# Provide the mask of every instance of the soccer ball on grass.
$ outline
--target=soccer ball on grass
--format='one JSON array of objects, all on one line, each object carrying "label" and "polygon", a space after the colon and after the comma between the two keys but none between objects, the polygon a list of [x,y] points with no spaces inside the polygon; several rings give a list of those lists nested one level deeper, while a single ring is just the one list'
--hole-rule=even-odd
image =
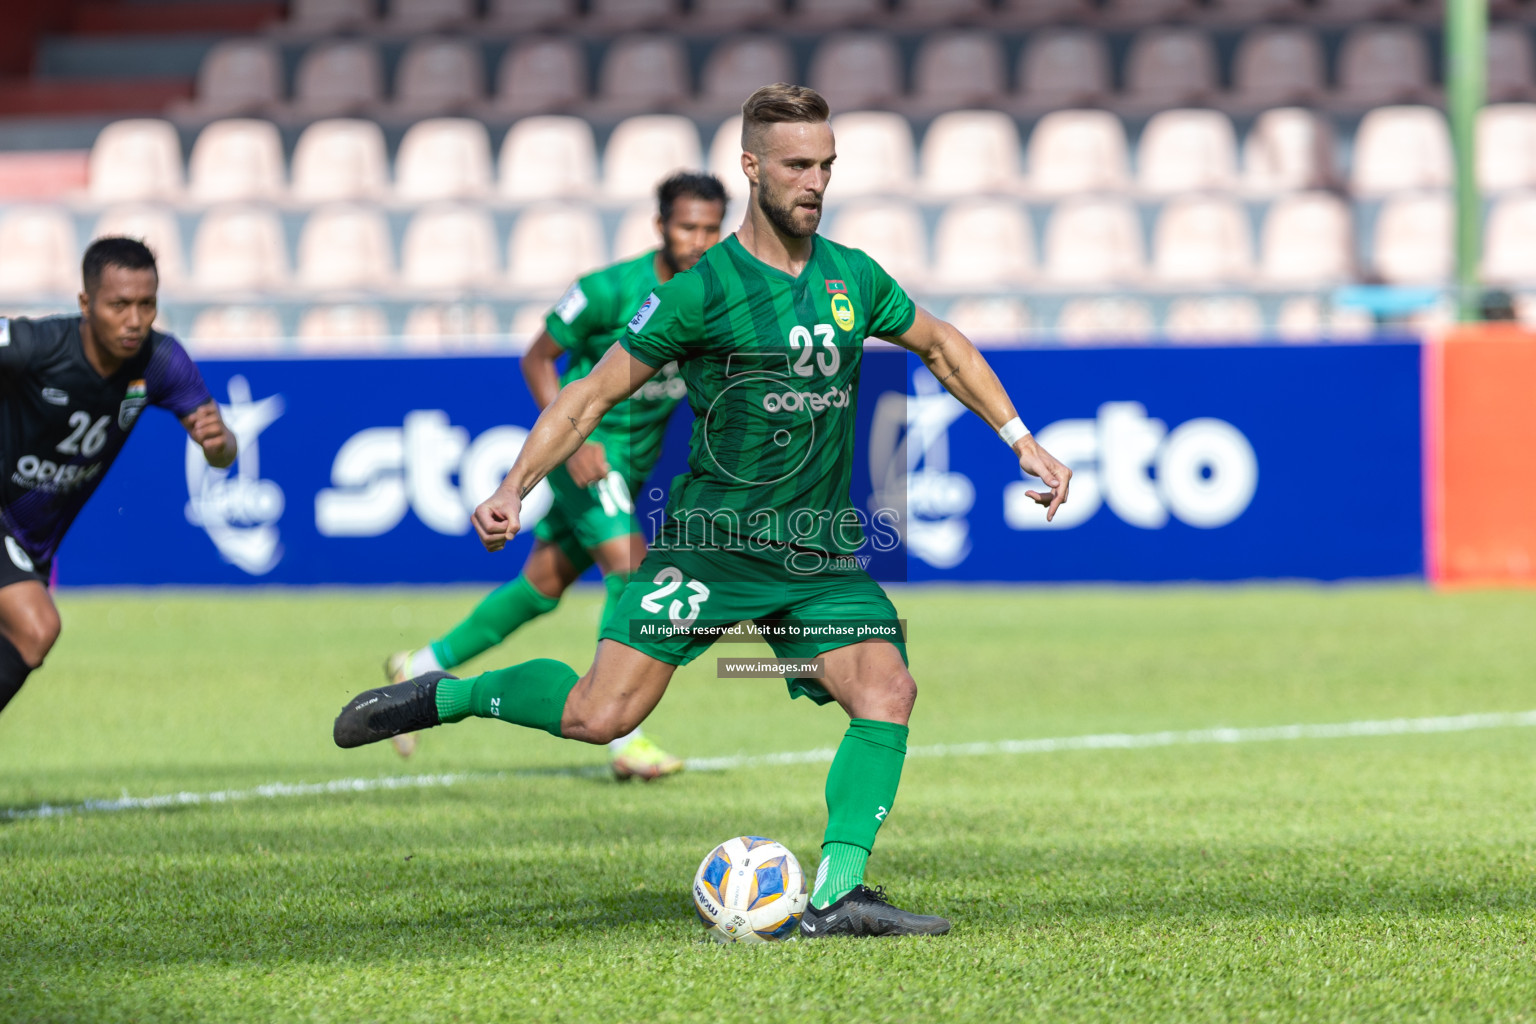
[{"label": "soccer ball on grass", "polygon": [[778,941],[795,937],[809,898],[805,876],[796,858],[784,845],[764,837],[746,836],[726,840],[705,856],[695,875],[692,893],[695,909],[710,938],[721,943],[754,943]]}]

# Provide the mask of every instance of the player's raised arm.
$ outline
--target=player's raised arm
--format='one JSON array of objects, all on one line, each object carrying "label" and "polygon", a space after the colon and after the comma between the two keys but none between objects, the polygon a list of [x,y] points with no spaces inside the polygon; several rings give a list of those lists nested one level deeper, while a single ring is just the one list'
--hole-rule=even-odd
[{"label": "player's raised arm", "polygon": [[472,523],[488,551],[499,551],[519,531],[521,499],[554,468],[562,464],[586,441],[606,413],[656,374],[659,370],[642,361],[615,343],[587,376],[574,381],[562,388],[536,421],[514,465],[494,494],[476,508]]},{"label": "player's raised arm", "polygon": [[179,419],[191,439],[202,448],[204,456],[209,465],[215,468],[226,468],[234,462],[237,455],[237,442],[233,433],[224,422],[216,402],[210,400]]},{"label": "player's raised arm", "polygon": [[902,334],[888,339],[918,354],[938,381],[963,404],[998,432],[1014,451],[1024,472],[1042,479],[1050,491],[1029,491],[1027,496],[1046,508],[1047,521],[1053,519],[1057,509],[1067,498],[1072,471],[1038,445],[1023,425],[1000,380],[973,343],[957,329],[919,307],[911,326]]}]

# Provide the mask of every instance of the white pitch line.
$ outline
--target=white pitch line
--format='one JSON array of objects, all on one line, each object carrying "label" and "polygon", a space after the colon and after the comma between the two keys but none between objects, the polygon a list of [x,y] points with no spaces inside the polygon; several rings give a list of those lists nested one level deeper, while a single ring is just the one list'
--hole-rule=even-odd
[{"label": "white pitch line", "polygon": [[[1462,732],[1504,728],[1536,727],[1536,710],[1429,717],[1243,728],[1218,728],[1133,734],[1117,733],[1048,738],[918,746],[908,748],[907,757],[962,757],[1007,754],[1036,754],[1083,750],[1127,750],[1186,745],[1247,743]],[[75,804],[0,809],[0,817],[11,820],[228,803],[248,800],[373,792],[381,790],[441,788],[469,782],[492,781],[518,777],[589,776],[604,773],[599,766],[564,769],[518,770],[488,773],[461,773],[340,779],[319,783],[271,783],[247,789],[178,793],[144,797],[89,800]],[[690,771],[722,771],[746,767],[829,763],[836,753],[833,747],[794,752],[689,759]]]}]

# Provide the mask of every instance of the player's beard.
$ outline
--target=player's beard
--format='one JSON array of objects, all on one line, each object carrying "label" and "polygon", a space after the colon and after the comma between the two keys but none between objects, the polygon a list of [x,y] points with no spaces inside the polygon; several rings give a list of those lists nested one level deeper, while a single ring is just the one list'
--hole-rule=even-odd
[{"label": "player's beard", "polygon": [[779,197],[771,194],[768,189],[760,186],[758,190],[757,199],[757,206],[782,234],[794,238],[808,238],[816,233],[821,217],[820,201],[818,196],[818,205],[810,217],[808,226],[795,220],[800,207],[795,203],[781,203]]}]

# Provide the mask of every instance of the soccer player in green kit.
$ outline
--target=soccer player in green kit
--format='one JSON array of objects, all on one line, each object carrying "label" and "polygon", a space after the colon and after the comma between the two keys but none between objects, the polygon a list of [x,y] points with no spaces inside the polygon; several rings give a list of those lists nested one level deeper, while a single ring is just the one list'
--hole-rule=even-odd
[{"label": "soccer player in green kit", "polygon": [[[675,359],[696,415],[688,472],[673,484],[664,527],[605,627],[593,665],[585,674],[545,658],[463,680],[433,673],[354,697],[335,721],[337,745],[358,746],[409,729],[488,716],[588,742],[605,742],[643,720],[663,695],[674,670],[708,649],[720,624],[747,620],[880,626],[897,618],[883,590],[851,555],[866,542],[861,515],[849,503],[857,379],[865,336],[883,337],[916,353],[951,393],[1000,433],[1024,472],[1045,482],[1032,496],[1050,519],[1067,496],[1071,471],[1035,443],[993,371],[964,335],[919,308],[871,258],[815,234],[836,153],[827,104],[811,89],[780,84],[757,90],[744,105],[742,167],[752,188],[746,219],[737,233],[709,251],[694,269],[655,289],[631,320],[628,331],[586,378],[568,385],[540,418],[499,490],[476,509],[473,524],[488,550],[499,551],[518,530],[521,498],[588,437],[606,411]],[[839,704],[851,718],[825,782],[828,819],[815,887],[800,926],[801,936],[943,934],[948,920],[904,911],[863,883],[866,860],[896,795],[916,693],[902,639],[805,636],[769,638],[779,656],[820,661],[820,676],[787,679],[791,694]]]},{"label": "soccer player in green kit", "polygon": [[[674,364],[610,411],[585,443],[547,478],[555,495],[551,510],[535,528],[536,542],[517,578],[486,596],[464,620],[422,649],[393,653],[385,663],[385,677],[394,684],[431,671],[450,670],[500,643],[526,623],[555,609],[563,593],[595,563],[601,570],[607,595],[603,621],[611,614],[626,581],[645,556],[645,543],[634,513],[634,499],[660,455],[668,420],[686,390]],[[612,344],[622,336],[635,309],[654,288],[695,265],[707,249],[718,242],[728,194],[713,174],[678,172],[658,184],[656,225],[662,247],[580,277],[550,312],[520,364],[530,393],[541,409],[549,407],[562,385],[586,375]],[[620,780],[637,777],[649,780],[682,770],[683,762],[654,743],[639,727],[609,743],[612,770]],[[409,731],[391,738],[403,758],[414,753],[418,737]],[[563,354],[570,356],[563,374],[555,366]]]}]

